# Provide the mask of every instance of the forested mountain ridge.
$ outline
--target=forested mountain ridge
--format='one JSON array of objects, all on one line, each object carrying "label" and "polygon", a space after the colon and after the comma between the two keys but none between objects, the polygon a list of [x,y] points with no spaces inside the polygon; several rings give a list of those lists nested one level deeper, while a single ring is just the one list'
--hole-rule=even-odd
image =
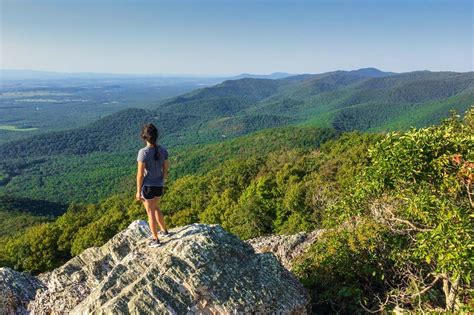
[{"label": "forested mountain ridge", "polygon": [[[474,73],[436,72],[422,71],[397,74],[382,72],[371,68],[352,71],[338,71],[313,75],[302,75],[275,80],[247,78],[236,80],[229,80],[217,85],[196,90],[165,102],[153,110],[128,109],[101,119],[83,128],[46,134],[17,142],[7,143],[0,146],[0,158],[9,159],[25,156],[37,156],[67,152],[81,154],[99,151],[123,151],[137,148],[138,127],[145,122],[155,122],[162,130],[162,142],[171,145],[202,143],[245,134],[261,129],[291,124],[300,124],[312,126],[332,127],[338,130],[389,130],[406,129],[411,126],[420,127],[436,123],[453,109],[463,112],[474,102]],[[62,146],[55,146],[59,141]]]}]

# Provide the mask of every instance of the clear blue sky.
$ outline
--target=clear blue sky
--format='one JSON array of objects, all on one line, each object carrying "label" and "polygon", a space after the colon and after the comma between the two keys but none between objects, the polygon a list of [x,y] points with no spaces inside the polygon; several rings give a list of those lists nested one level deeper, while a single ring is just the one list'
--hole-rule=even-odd
[{"label": "clear blue sky", "polygon": [[284,1],[244,0],[132,1],[112,0],[80,1],[72,0],[42,1],[1,0],[1,69],[26,69],[77,72],[207,74],[268,73],[278,71],[294,73],[316,73],[339,69],[354,69],[364,67],[376,67],[383,70],[400,72],[425,69],[434,70],[473,71],[473,7],[470,1],[413,0],[307,1],[292,0]]}]

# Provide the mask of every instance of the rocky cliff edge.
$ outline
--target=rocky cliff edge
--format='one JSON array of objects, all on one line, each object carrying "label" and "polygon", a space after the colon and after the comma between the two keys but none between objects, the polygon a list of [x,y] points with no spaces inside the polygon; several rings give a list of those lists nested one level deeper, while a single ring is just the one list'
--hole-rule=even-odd
[{"label": "rocky cliff edge", "polygon": [[0,313],[61,314],[65,313],[80,314],[92,313],[96,314],[117,313],[121,314],[156,313],[183,314],[241,314],[252,313],[303,314],[307,312],[308,297],[304,288],[290,272],[284,268],[272,253],[256,253],[251,245],[240,240],[217,225],[194,224],[173,229],[171,236],[162,238],[162,246],[155,248],[147,247],[150,231],[145,221],[135,221],[125,230],[119,233],[101,247],[88,249],[59,268],[35,277],[6,268],[0,268]]}]

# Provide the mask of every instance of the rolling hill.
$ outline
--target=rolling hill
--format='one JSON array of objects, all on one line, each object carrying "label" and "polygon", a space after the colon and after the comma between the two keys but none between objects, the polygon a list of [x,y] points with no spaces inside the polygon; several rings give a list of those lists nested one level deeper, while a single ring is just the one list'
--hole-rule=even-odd
[{"label": "rolling hill", "polygon": [[412,126],[419,127],[437,123],[453,109],[463,112],[474,102],[474,73],[435,72],[423,71],[399,74],[387,73],[374,69],[362,69],[353,71],[339,71],[314,75],[300,75],[277,80],[261,79],[245,79],[233,81],[226,81],[221,84],[195,91],[173,99],[158,107],[156,111],[168,114],[185,112],[200,117],[200,132],[198,136],[205,142],[208,135],[215,141],[219,132],[226,136],[238,135],[264,128],[287,124],[299,124],[334,128],[342,131],[357,130],[384,131],[398,129],[403,130]]},{"label": "rolling hill", "polygon": [[311,75],[301,75],[279,79],[246,78],[237,80],[228,80],[216,85],[196,90],[166,101],[151,110],[139,109],[129,109],[113,114],[81,128],[39,135],[24,141],[6,143],[0,146],[0,158],[6,159],[68,153],[83,154],[94,152],[121,152],[137,148],[138,127],[146,122],[155,122],[162,129],[162,143],[173,146],[214,142],[271,127],[287,125],[298,125],[322,127],[331,127],[340,131],[358,130],[379,131],[406,129],[412,126],[419,127],[437,123],[453,109],[463,112],[474,103],[474,73],[436,72],[422,71],[397,74],[369,68],[352,71],[340,71]]}]

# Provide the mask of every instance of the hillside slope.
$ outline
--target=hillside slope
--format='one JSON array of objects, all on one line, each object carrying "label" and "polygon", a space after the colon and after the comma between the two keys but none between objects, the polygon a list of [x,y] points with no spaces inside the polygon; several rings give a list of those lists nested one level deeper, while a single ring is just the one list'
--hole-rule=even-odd
[{"label": "hillside slope", "polygon": [[[138,139],[133,145],[135,149],[122,152],[104,152],[100,151],[83,154],[72,154],[68,152],[61,153],[58,147],[51,144],[51,152],[46,143],[39,147],[37,152],[40,156],[27,156],[16,159],[5,159],[0,162],[0,169],[5,175],[3,184],[0,188],[0,192],[9,196],[9,202],[4,202],[0,197],[0,212],[12,212],[15,208],[29,213],[40,214],[39,205],[44,205],[43,214],[49,214],[56,215],[63,212],[69,202],[96,202],[118,192],[133,190],[137,151],[141,147]],[[209,171],[224,161],[242,155],[249,159],[257,157],[263,157],[272,152],[283,150],[316,148],[328,140],[336,137],[337,133],[333,129],[323,128],[309,128],[286,127],[262,131],[222,142],[176,148],[169,148],[171,168],[170,174],[171,181],[185,175]],[[22,195],[24,191],[28,191],[28,203],[16,202],[11,199],[26,200]],[[79,145],[70,148],[77,151],[85,149]],[[111,145],[105,141],[96,147]],[[31,203],[35,203],[35,207],[30,207]],[[61,193],[57,193],[60,186]]]}]

